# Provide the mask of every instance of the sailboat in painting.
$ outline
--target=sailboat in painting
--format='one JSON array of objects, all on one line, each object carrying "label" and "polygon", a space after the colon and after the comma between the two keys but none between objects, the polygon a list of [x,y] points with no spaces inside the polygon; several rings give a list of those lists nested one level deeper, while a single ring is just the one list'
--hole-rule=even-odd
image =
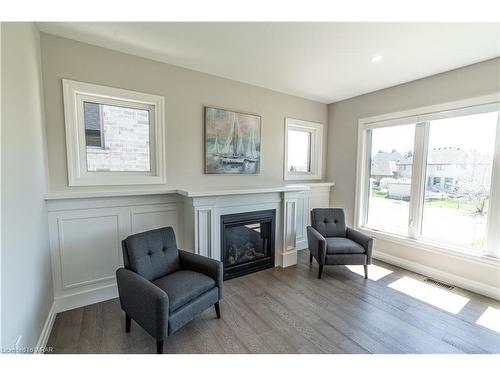
[{"label": "sailboat in painting", "polygon": [[234,113],[232,120],[232,126],[229,134],[224,145],[221,153],[222,163],[227,164],[243,164],[245,160],[245,156],[243,150],[243,141],[240,135],[238,119]]},{"label": "sailboat in painting", "polygon": [[247,144],[245,155],[245,160],[249,162],[254,163],[258,160],[258,156],[255,143],[255,132],[256,131],[252,130],[252,134],[250,138],[248,139]]}]

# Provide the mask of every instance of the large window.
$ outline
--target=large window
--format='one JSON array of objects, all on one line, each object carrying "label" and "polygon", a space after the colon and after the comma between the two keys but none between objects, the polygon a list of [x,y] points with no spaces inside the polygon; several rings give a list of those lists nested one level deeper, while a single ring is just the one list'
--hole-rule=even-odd
[{"label": "large window", "polygon": [[69,186],[88,185],[153,184],[165,183],[164,162],[164,138],[163,97],[73,81],[63,80],[66,123]]},{"label": "large window", "polygon": [[321,179],[322,159],[322,147],[323,125],[318,123],[301,120],[286,118],[285,123],[285,167],[284,176],[285,180],[298,180]]},{"label": "large window", "polygon": [[[490,103],[487,98],[477,98],[469,105],[443,105],[438,108],[429,108],[373,118],[360,120],[356,222],[358,227],[421,242],[428,245],[477,254],[499,257],[500,233],[500,135],[499,104],[493,99]],[[478,104],[482,101],[489,104]]]}]

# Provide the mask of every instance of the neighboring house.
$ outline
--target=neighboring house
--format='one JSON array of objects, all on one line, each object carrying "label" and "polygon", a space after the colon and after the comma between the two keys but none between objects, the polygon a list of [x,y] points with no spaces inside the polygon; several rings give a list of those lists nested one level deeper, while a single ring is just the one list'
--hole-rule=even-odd
[{"label": "neighboring house", "polygon": [[[459,193],[463,190],[480,190],[490,185],[491,176],[491,157],[480,153],[474,150],[468,150],[458,147],[438,147],[428,151],[426,189],[436,192],[447,193]],[[406,191],[409,197],[409,179],[411,178],[413,157],[404,157],[396,152],[387,153],[382,151],[374,156],[372,162],[372,177],[379,182],[382,177],[392,177],[400,180],[388,184],[389,197],[400,199],[406,198]]]},{"label": "neighboring house", "polygon": [[[477,185],[477,188],[489,186],[491,175],[491,157],[481,154],[474,150],[468,150],[458,147],[438,147],[429,151],[427,163],[427,171],[426,188],[439,192],[455,193],[460,185],[473,182]],[[411,170],[412,158],[407,158],[398,162],[398,173],[403,177],[411,177]]]},{"label": "neighboring house", "polygon": [[403,159],[403,157],[399,152],[393,151],[389,153],[385,152],[379,152],[373,156],[371,163],[371,178],[375,179],[379,183],[382,178],[386,177],[390,177],[397,178],[397,174],[398,170],[397,162]]},{"label": "neighboring house", "polygon": [[111,106],[85,102],[84,108],[85,114],[85,133],[87,150],[87,166],[89,171],[150,171],[149,130],[148,111],[116,106]]}]

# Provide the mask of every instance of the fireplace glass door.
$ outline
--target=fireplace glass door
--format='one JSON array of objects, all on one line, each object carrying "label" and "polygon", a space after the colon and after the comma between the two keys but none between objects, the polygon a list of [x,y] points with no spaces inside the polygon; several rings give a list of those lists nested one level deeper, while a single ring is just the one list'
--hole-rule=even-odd
[{"label": "fireplace glass door", "polygon": [[274,242],[275,220],[275,210],[263,211],[225,215],[221,216],[221,226],[222,258],[224,265],[224,271],[225,279],[231,278],[270,267],[274,267]]}]

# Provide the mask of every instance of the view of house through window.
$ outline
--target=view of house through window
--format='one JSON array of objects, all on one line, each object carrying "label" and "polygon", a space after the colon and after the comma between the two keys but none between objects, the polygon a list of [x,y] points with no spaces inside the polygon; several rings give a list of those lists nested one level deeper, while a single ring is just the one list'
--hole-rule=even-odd
[{"label": "view of house through window", "polygon": [[[492,175],[499,116],[499,112],[494,110],[482,112],[472,108],[469,115],[463,109],[455,116],[451,113],[430,115],[418,124],[396,125],[377,123],[366,127],[367,152],[365,159],[369,166],[369,180],[364,188],[368,199],[362,213],[362,225],[372,229],[418,238],[445,245],[467,249],[480,254],[493,254],[487,240],[492,227],[489,221],[488,210],[494,189],[492,185]],[[418,162],[414,161],[415,150],[423,155]],[[416,170],[423,172],[415,175]]]},{"label": "view of house through window", "polygon": [[150,171],[150,112],[145,109],[138,109],[88,102],[84,102],[84,114],[87,168],[88,172],[97,172],[101,171],[118,172]]},{"label": "view of house through window", "polygon": [[311,172],[311,132],[306,130],[302,130],[288,129],[288,172]]},{"label": "view of house through window", "polygon": [[427,156],[424,210],[423,208],[422,236],[427,238],[476,249],[481,249],[485,246],[488,206],[491,188],[491,181],[496,128],[497,124],[497,112],[480,114],[449,118],[430,122],[429,142]]},{"label": "view of house through window", "polygon": [[372,227],[389,229],[395,233],[408,234],[409,205],[412,171],[412,161],[414,142],[415,124],[377,128],[370,130],[371,134],[370,190],[368,202],[368,209],[367,224]]}]

